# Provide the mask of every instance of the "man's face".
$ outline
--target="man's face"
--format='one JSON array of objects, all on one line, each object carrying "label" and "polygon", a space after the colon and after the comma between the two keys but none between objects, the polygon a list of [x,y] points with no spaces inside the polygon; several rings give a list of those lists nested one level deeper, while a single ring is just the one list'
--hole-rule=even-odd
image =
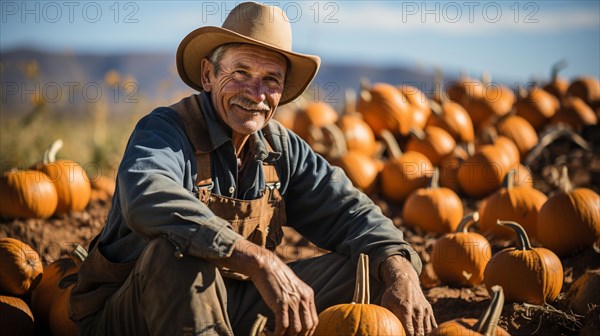
[{"label": "man's face", "polygon": [[211,92],[212,102],[220,119],[231,128],[233,132],[242,135],[249,135],[263,128],[273,115],[281,97],[285,79],[286,63],[284,56],[279,53],[261,47],[250,45],[242,45],[226,49],[220,62],[220,69],[218,73],[214,73],[213,66],[207,59],[203,60],[202,74],[204,91]]}]

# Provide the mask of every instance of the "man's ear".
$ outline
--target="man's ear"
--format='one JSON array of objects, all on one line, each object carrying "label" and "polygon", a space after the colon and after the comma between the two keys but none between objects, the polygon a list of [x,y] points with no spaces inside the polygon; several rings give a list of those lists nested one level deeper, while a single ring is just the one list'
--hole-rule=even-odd
[{"label": "man's ear", "polygon": [[201,63],[201,78],[203,90],[206,92],[210,92],[212,90],[212,86],[210,78],[213,69],[213,65],[212,64],[208,59],[204,58]]}]

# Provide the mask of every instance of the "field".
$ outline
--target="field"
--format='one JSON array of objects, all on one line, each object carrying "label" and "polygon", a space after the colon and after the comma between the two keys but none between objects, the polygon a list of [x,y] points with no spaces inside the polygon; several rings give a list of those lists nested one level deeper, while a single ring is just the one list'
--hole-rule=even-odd
[{"label": "field", "polygon": [[[70,114],[61,113],[42,100],[22,103],[23,114],[2,118],[2,153],[3,172],[13,168],[25,168],[40,160],[44,147],[59,135],[66,142],[60,157],[71,158],[83,164],[91,180],[101,175],[113,177],[129,132],[139,117],[149,112],[151,108],[167,101],[164,96],[162,101],[147,100],[136,105],[134,110],[120,111],[113,106],[102,103],[79,105],[78,112]],[[597,296],[586,312],[574,313],[569,306],[568,292],[573,283],[587,271],[600,269],[600,246],[588,246],[583,249],[562,257],[564,283],[557,300],[541,305],[512,302],[505,303],[499,324],[513,335],[593,335],[600,326],[600,308]],[[432,305],[438,323],[461,317],[479,317],[489,302],[490,297],[485,286],[481,284],[471,287],[448,286],[441,283],[434,271],[431,262],[432,247],[440,234],[426,232],[419,228],[406,226],[403,211],[404,201],[391,200],[382,192],[379,178],[368,190],[368,194],[404,235],[406,239],[416,250],[425,264],[420,279],[425,295]],[[91,201],[83,211],[55,215],[47,219],[0,219],[0,237],[18,238],[38,252],[46,265],[66,255],[74,242],[85,246],[101,230],[110,208],[110,198],[99,198]],[[571,181],[575,187],[585,187],[600,193],[600,127],[596,123],[575,131],[585,143],[586,148],[568,138],[560,138],[545,146],[533,157],[528,157],[528,168],[531,174],[533,187],[548,196],[557,191],[561,168],[567,166]],[[326,252],[315,247],[291,229],[286,228],[284,242],[276,251],[286,261],[315,256]],[[465,215],[481,208],[483,198],[460,195]],[[515,244],[515,239],[494,239],[490,238],[493,253]],[[51,331],[45,326],[37,324],[36,335],[49,335]],[[395,135],[402,141],[402,135]],[[286,116],[282,110],[282,119]]]}]

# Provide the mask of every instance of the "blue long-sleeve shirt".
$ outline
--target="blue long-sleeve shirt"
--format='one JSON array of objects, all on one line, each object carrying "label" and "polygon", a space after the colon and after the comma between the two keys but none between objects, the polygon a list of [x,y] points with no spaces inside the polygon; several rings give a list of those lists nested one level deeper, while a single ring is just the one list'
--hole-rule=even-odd
[{"label": "blue long-sleeve shirt", "polygon": [[[231,254],[233,245],[241,236],[232,229],[228,222],[216,216],[195,196],[197,167],[194,150],[187,137],[181,120],[174,110],[162,106],[140,120],[131,135],[118,171],[117,188],[105,227],[99,238],[99,245],[103,254],[112,262],[129,262],[138,258],[149,239],[165,234],[178,243],[183,253],[202,258],[225,258]],[[280,136],[281,156],[275,161],[281,184],[280,190],[286,206],[287,225],[294,228],[317,246],[349,256],[356,262],[360,253],[368,254],[371,261],[371,274],[377,277],[380,264],[388,256],[400,254],[409,259],[417,272],[421,272],[421,262],[418,256],[403,238],[403,235],[369,198],[353,186],[342,170],[333,166],[310,148],[308,144],[291,131],[285,130]],[[265,185],[265,180],[259,159],[244,163],[244,168],[239,172],[231,137],[218,119],[206,92],[192,98],[199,99],[207,126],[209,143],[205,146],[211,150],[212,179],[215,184],[212,193],[244,199],[258,198]],[[259,131],[247,141],[251,157],[265,157],[255,154],[266,147],[251,145],[266,142],[263,132]]]}]

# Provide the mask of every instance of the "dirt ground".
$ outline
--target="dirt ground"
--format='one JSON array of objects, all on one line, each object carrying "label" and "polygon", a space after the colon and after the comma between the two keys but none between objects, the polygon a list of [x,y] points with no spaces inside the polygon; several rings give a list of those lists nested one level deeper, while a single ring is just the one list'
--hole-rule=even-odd
[{"label": "dirt ground", "polygon": [[[513,335],[597,335],[600,324],[600,307],[591,307],[588,313],[584,315],[573,314],[567,307],[566,293],[574,281],[589,269],[600,269],[600,250],[591,247],[562,260],[564,271],[564,284],[560,296],[556,301],[542,307],[517,303],[505,303],[500,324]],[[86,246],[101,229],[110,207],[110,200],[89,203],[85,211],[68,215],[59,215],[46,220],[31,219],[23,220],[0,219],[0,237],[10,237],[17,238],[29,244],[39,253],[46,265],[64,255],[73,242]],[[489,302],[489,295],[484,285],[471,288],[454,288],[442,285],[436,277],[431,266],[429,254],[436,237],[411,230],[403,226],[401,217],[402,205],[386,202],[377,194],[372,194],[373,199],[404,233],[407,240],[417,251],[424,262],[424,269],[421,275],[422,286],[426,296],[431,303],[438,323],[461,317],[479,317]],[[556,168],[565,164],[568,166],[574,186],[586,186],[600,193],[600,136],[597,128],[583,135],[594,147],[595,151],[586,151],[568,141],[558,141],[545,150],[530,167],[533,174],[535,187],[547,194],[556,189]],[[286,228],[284,242],[277,251],[284,260],[312,257],[324,252],[312,245],[293,230]],[[465,199],[465,214],[477,209],[477,201]],[[513,242],[501,242],[492,245],[494,253]],[[46,335],[48,331],[40,330],[37,334]]]}]

